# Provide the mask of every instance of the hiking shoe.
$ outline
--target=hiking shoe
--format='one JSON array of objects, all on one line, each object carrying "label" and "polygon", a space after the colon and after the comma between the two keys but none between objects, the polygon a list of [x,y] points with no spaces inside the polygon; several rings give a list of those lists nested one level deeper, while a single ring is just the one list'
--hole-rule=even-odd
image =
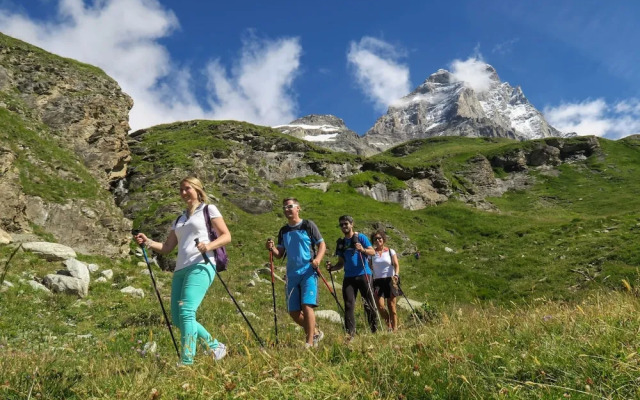
[{"label": "hiking shoe", "polygon": [[220,360],[225,357],[227,353],[227,349],[225,345],[223,343],[219,343],[217,347],[213,350],[211,352],[213,356],[213,357],[216,361]]},{"label": "hiking shoe", "polygon": [[318,329],[318,333],[313,335],[313,346],[316,347],[317,347],[319,342],[324,339],[324,335],[323,331],[319,330]]}]

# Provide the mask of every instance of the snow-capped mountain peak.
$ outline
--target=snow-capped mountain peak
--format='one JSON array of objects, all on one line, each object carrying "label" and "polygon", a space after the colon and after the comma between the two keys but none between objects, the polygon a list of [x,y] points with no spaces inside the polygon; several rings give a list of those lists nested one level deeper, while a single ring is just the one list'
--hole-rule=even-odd
[{"label": "snow-capped mountain peak", "polygon": [[375,125],[368,131],[365,137],[369,143],[381,150],[408,140],[436,136],[495,136],[524,140],[555,136],[562,136],[560,132],[548,125],[541,113],[529,103],[520,87],[513,87],[506,82],[502,82],[494,68],[485,63],[481,68],[465,74],[465,70],[454,74],[446,70],[442,69],[431,75],[413,91],[389,107],[387,114],[379,118]]}]

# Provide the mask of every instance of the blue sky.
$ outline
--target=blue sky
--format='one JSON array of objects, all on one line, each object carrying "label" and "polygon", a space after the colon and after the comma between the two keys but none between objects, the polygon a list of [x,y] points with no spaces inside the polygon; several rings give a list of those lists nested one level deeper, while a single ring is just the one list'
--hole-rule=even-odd
[{"label": "blue sky", "polygon": [[544,113],[550,123],[561,130],[617,138],[640,132],[640,52],[636,49],[640,38],[640,2],[622,0],[609,2],[590,0],[520,1],[516,0],[384,1],[237,1],[232,2],[171,0],[0,0],[0,31],[58,54],[99,66],[118,81],[135,103],[129,119],[133,130],[165,122],[194,119],[238,119],[264,125],[279,125],[308,114],[333,114],[343,119],[348,127],[363,135],[395,100],[411,91],[439,68],[454,71],[461,66],[473,67],[484,61],[494,66],[502,80],[521,87],[529,100]]}]

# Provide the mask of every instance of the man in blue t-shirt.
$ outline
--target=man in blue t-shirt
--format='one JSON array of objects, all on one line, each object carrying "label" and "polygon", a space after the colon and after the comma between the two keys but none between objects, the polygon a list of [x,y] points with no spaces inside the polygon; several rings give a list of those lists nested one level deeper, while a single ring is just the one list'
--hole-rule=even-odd
[{"label": "man in blue t-shirt", "polygon": [[358,290],[364,299],[364,308],[371,331],[375,333],[377,329],[377,321],[376,308],[372,288],[372,272],[368,263],[368,256],[374,255],[375,251],[366,235],[353,231],[353,218],[348,215],[344,215],[339,218],[340,229],[345,236],[337,240],[335,255],[339,257],[338,261],[333,267],[329,261],[326,268],[329,272],[338,270],[344,267],[345,271],[342,290],[345,304],[345,327],[351,338],[355,333],[355,311],[356,299]]},{"label": "man in blue t-shirt", "polygon": [[[298,200],[294,198],[285,198],[283,202],[283,210],[288,223],[279,230],[277,246],[275,246],[272,239],[267,240],[266,247],[277,258],[282,258],[286,252],[287,257],[286,276],[287,281],[286,287],[288,311],[293,320],[305,330],[307,347],[316,346],[324,336],[323,332],[318,329],[315,319],[314,308],[318,305],[317,276],[316,270],[320,264],[326,250],[326,245],[316,225],[313,221],[301,219],[299,215],[300,207]],[[315,249],[316,245],[318,249],[316,254]]]}]

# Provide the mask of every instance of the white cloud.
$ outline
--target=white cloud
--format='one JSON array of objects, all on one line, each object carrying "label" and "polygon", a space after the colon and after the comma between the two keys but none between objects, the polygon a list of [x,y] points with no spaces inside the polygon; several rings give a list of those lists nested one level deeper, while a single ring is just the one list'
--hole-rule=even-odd
[{"label": "white cloud", "polygon": [[351,42],[347,55],[348,63],[354,67],[355,76],[360,87],[367,97],[374,102],[376,109],[383,112],[392,104],[410,92],[411,88],[408,65],[400,64],[398,60],[405,56],[404,52],[379,39],[364,36],[359,42]]},{"label": "white cloud", "polygon": [[219,119],[239,119],[266,125],[289,122],[295,118],[293,113],[296,104],[290,87],[298,69],[301,50],[297,37],[271,41],[252,38],[244,43],[239,61],[228,77],[219,59],[205,68],[209,82],[207,86],[211,91],[206,107],[197,100],[190,71],[174,64],[168,50],[157,41],[180,27],[177,18],[171,10],[166,9],[156,0],[97,0],[88,5],[82,0],[59,0],[57,19],[44,22],[33,20],[26,16],[0,9],[0,30],[9,35],[24,40],[54,53],[98,66],[117,81],[125,92],[133,97],[135,105],[130,114],[130,125],[135,129],[172,121],[198,118]]},{"label": "white cloud", "polygon": [[597,99],[574,103],[565,103],[555,107],[546,106],[543,112],[548,122],[556,128],[565,133],[574,132],[580,135],[595,135],[615,139],[634,134],[640,134],[640,99],[630,99],[611,104],[602,99]]},{"label": "white cloud", "polygon": [[629,113],[640,116],[640,99],[631,99],[625,100],[620,102],[615,105],[615,111],[621,113]]},{"label": "white cloud", "polygon": [[275,41],[263,42],[252,39],[245,43],[239,64],[231,73],[229,78],[226,71],[217,60],[210,63],[207,69],[207,74],[209,78],[209,88],[213,94],[210,101],[214,115],[223,115],[227,118],[262,121],[266,124],[273,125],[293,120],[296,104],[292,96],[287,93],[292,84],[300,65],[301,47],[296,39],[283,39]]},{"label": "white cloud", "polygon": [[492,48],[491,52],[495,54],[505,55],[511,53],[515,45],[519,40],[519,38],[514,38],[497,44]]},{"label": "white cloud", "polygon": [[454,81],[462,82],[467,87],[472,89],[477,92],[484,92],[490,89],[492,82],[491,76],[492,72],[487,69],[487,65],[479,55],[478,56],[474,56],[464,61],[458,60],[454,60],[451,64],[451,74]]}]

